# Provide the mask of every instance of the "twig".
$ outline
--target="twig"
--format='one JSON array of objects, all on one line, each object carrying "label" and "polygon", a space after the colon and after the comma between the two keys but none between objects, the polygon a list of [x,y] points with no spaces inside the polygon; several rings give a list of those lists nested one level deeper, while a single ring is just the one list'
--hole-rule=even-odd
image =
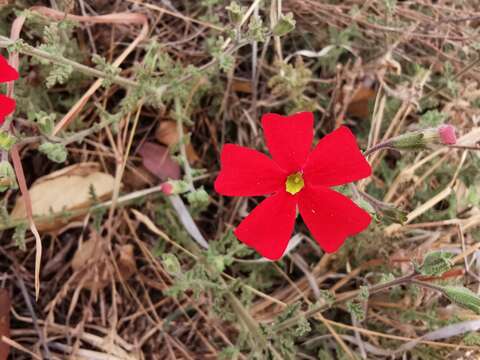
[{"label": "twig", "polygon": [[386,141],[385,141],[375,145],[368,149],[363,153],[364,157],[367,157],[373,153],[380,150],[385,149],[392,149],[391,144],[392,143],[388,140]]},{"label": "twig", "polygon": [[51,359],[52,357],[47,343],[46,342],[44,335],[37,323],[37,317],[31,303],[30,297],[27,290],[24,282],[17,269],[15,270],[16,264],[12,269],[18,281],[19,286],[31,316],[33,325],[35,329],[38,334],[40,342],[41,342],[47,359]]},{"label": "twig", "polygon": [[480,146],[473,146],[457,145],[450,145],[447,147],[454,148],[468,150],[472,150],[476,151],[480,150]]}]

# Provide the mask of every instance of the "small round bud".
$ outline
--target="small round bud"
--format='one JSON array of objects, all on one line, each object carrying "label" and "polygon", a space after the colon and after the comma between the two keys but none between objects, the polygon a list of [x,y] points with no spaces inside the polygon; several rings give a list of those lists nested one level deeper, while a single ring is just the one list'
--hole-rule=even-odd
[{"label": "small round bud", "polygon": [[168,196],[176,194],[182,194],[187,192],[191,189],[188,183],[182,180],[168,180],[162,184],[162,186],[161,190],[164,194]]},{"label": "small round bud", "polygon": [[165,195],[172,195],[174,191],[173,185],[168,182],[167,182],[163,184],[161,190]]},{"label": "small round bud", "polygon": [[438,132],[440,136],[440,139],[443,144],[449,145],[453,145],[455,144],[457,139],[456,136],[456,130],[454,126],[447,124],[443,124],[445,125],[441,125],[438,129]]}]

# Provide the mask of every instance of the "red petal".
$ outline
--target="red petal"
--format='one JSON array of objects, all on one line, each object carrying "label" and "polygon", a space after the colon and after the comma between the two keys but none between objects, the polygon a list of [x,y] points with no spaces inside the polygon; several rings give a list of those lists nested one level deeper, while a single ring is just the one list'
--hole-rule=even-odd
[{"label": "red petal", "polygon": [[253,248],[263,256],[272,260],[277,260],[282,256],[286,248],[295,224],[297,197],[281,191],[262,201],[241,223],[234,232],[238,239],[247,245]]},{"label": "red petal", "polygon": [[267,156],[255,150],[232,144],[227,144],[222,148],[221,159],[221,170],[215,182],[215,190],[222,195],[231,196],[254,196],[270,194],[279,190],[285,186],[286,175],[278,165]]},{"label": "red petal", "polygon": [[370,215],[346,197],[336,192],[325,187],[318,187],[306,186],[299,194],[299,207],[300,213],[305,223],[322,249],[328,253],[335,252],[344,242],[346,237],[356,234],[367,228],[371,220]]},{"label": "red petal", "polygon": [[310,112],[303,112],[288,116],[283,116],[276,114],[265,114],[262,118],[262,124],[264,131],[267,146],[274,161],[288,173],[296,172],[302,169],[310,151],[313,138],[313,114]]},{"label": "red petal", "polygon": [[1,94],[0,95],[0,126],[4,121],[6,116],[10,115],[15,109],[16,104],[15,100]]},{"label": "red petal", "polygon": [[362,154],[357,145],[355,137],[347,127],[343,126],[322,138],[310,155],[304,170],[304,177],[305,181],[313,185],[332,186],[340,185],[367,177],[371,175],[371,167]]},{"label": "red petal", "polygon": [[7,60],[2,56],[0,54],[0,83],[2,82],[6,82],[10,81],[17,80],[19,76],[17,71],[12,67],[8,64]]}]

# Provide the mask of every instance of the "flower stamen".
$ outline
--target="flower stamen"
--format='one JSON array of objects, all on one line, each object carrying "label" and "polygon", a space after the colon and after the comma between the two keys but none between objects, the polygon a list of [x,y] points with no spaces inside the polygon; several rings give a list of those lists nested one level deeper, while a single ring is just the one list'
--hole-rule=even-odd
[{"label": "flower stamen", "polygon": [[301,172],[297,172],[288,176],[286,182],[286,191],[291,194],[294,195],[302,190],[304,186],[304,182],[303,177]]}]

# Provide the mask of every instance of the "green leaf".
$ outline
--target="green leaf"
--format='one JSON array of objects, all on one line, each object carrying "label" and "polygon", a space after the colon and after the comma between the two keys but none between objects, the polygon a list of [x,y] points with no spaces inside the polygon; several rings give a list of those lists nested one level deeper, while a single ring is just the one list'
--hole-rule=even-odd
[{"label": "green leaf", "polygon": [[257,16],[252,16],[248,26],[247,37],[253,41],[264,42],[267,34],[268,32],[267,28],[263,25],[263,22],[261,18]]},{"label": "green leaf", "polygon": [[236,348],[238,347],[231,346],[227,346],[229,347],[225,347],[219,354],[218,352],[218,359],[221,360],[227,360],[236,359],[239,357],[240,353],[240,349]]},{"label": "green leaf", "polygon": [[188,192],[188,191],[190,188],[189,184],[185,181],[181,180],[169,180],[168,183],[169,184],[172,186],[172,194],[182,194]]},{"label": "green leaf", "polygon": [[361,300],[367,301],[369,299],[370,293],[369,295],[369,290],[368,286],[360,286],[360,292],[358,298]]},{"label": "green leaf", "polygon": [[463,341],[467,346],[480,346],[480,333],[474,332],[469,332],[468,334],[464,336]]},{"label": "green leaf", "polygon": [[224,271],[226,267],[228,260],[225,256],[217,254],[215,251],[208,251],[207,254],[206,259],[209,265],[211,265],[216,272],[219,273]]},{"label": "green leaf", "polygon": [[295,29],[296,22],[293,17],[293,15],[291,12],[286,15],[282,15],[272,30],[273,34],[277,36],[283,36],[289,33]]},{"label": "green leaf", "polygon": [[173,275],[177,275],[181,273],[181,265],[177,257],[173,254],[169,253],[164,253],[166,254],[162,254],[162,259],[165,269],[169,274]]},{"label": "green leaf", "polygon": [[394,206],[389,206],[391,207],[385,207],[380,210],[381,219],[385,221],[387,223],[397,223],[402,224],[406,222],[408,218],[407,217],[407,212],[403,210],[399,209]]},{"label": "green leaf", "polygon": [[420,118],[420,119],[419,123],[422,128],[432,127],[436,127],[440,125],[446,120],[447,116],[447,115],[442,113],[437,110],[430,110],[423,114]]},{"label": "green leaf", "polygon": [[460,306],[471,310],[480,316],[480,298],[468,288],[461,286],[441,286],[442,291],[447,298],[454,303],[458,304]]},{"label": "green leaf", "polygon": [[4,192],[8,189],[17,189],[18,187],[15,172],[11,164],[7,161],[4,161],[0,162],[0,192]]},{"label": "green leaf", "polygon": [[16,138],[8,133],[9,132],[1,131],[0,132],[0,149],[2,150],[9,151],[11,148],[16,142]]},{"label": "green leaf", "polygon": [[54,67],[53,67],[46,80],[46,87],[51,89],[54,85],[59,84],[65,84],[70,77],[73,71],[73,67],[70,65],[60,65],[58,64]]},{"label": "green leaf", "polygon": [[209,196],[207,192],[205,191],[203,187],[200,188],[187,194],[187,198],[189,202],[192,206],[201,207],[208,205],[209,201]]},{"label": "green leaf", "polygon": [[297,301],[297,302],[292,303],[287,305],[282,312],[277,317],[277,318],[276,322],[280,324],[281,323],[291,318],[295,317],[296,314],[298,314],[301,308],[301,303]]},{"label": "green leaf", "polygon": [[364,307],[360,303],[352,301],[349,301],[346,303],[347,309],[354,318],[359,321],[363,321],[364,320],[366,315],[365,312]]},{"label": "green leaf", "polygon": [[226,7],[226,9],[232,22],[235,24],[239,24],[243,17],[246,11],[246,7],[242,6],[240,6],[237,2],[233,1],[232,1],[229,6]]},{"label": "green leaf", "polygon": [[28,227],[26,223],[24,223],[15,227],[15,230],[13,236],[13,241],[14,239],[16,245],[20,250],[25,251],[26,251],[26,240],[25,242],[26,232]]},{"label": "green leaf", "polygon": [[294,330],[294,336],[300,337],[303,336],[307,335],[311,330],[311,327],[309,322],[306,318],[302,316],[297,324],[297,325]]},{"label": "green leaf", "polygon": [[226,73],[230,71],[233,67],[235,62],[235,60],[233,56],[224,52],[220,52],[216,57],[217,61],[221,70]]},{"label": "green leaf", "polygon": [[96,64],[96,68],[105,73],[106,73],[107,77],[103,79],[102,84],[105,87],[109,87],[112,83],[112,81],[114,77],[119,75],[121,70],[121,69],[107,62],[107,60],[103,57],[95,53],[92,57],[92,62]]},{"label": "green leaf", "polygon": [[320,290],[319,296],[320,294],[320,299],[324,301],[329,307],[333,305],[336,299],[336,297],[334,293],[332,291],[328,290]]},{"label": "green leaf", "polygon": [[51,113],[49,114],[43,111],[40,111],[33,114],[33,120],[36,121],[37,125],[42,133],[47,135],[51,135],[53,131],[55,125],[56,115],[55,113]]},{"label": "green leaf", "polygon": [[426,255],[422,265],[417,269],[422,275],[431,276],[440,276],[444,273],[452,268],[454,264],[452,260],[455,256],[453,253],[438,251],[432,252]]},{"label": "green leaf", "polygon": [[39,147],[39,151],[43,153],[52,161],[59,163],[63,163],[66,159],[68,154],[66,149],[64,145],[59,143],[53,143],[48,142],[41,144]]}]

